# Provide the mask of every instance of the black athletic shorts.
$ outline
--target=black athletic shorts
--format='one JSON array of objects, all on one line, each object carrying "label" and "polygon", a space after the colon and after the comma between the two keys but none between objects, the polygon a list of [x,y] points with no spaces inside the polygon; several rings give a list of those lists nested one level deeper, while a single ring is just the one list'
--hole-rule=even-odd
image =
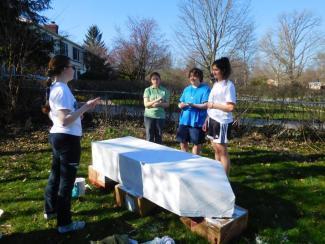
[{"label": "black athletic shorts", "polygon": [[208,133],[207,138],[211,140],[211,141],[215,143],[226,144],[230,138],[231,130],[233,122],[229,123],[223,124],[216,121],[210,118],[209,117],[208,126]]}]

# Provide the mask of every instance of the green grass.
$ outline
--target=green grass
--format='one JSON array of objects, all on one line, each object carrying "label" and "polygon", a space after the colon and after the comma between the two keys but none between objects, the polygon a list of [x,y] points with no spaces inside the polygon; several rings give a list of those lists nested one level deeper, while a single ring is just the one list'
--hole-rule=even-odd
[{"label": "green grass", "polygon": [[[86,196],[73,202],[72,206],[74,219],[86,220],[87,224],[86,229],[73,234],[61,235],[57,233],[55,219],[47,222],[43,219],[43,196],[50,167],[50,149],[47,143],[47,133],[43,131],[3,138],[0,142],[0,208],[5,211],[0,220],[0,231],[3,235],[0,243],[87,243],[91,240],[99,240],[109,235],[116,234],[127,234],[132,238],[142,242],[148,241],[157,236],[169,235],[179,243],[206,243],[205,240],[186,229],[177,216],[165,211],[161,211],[147,217],[141,218],[135,214],[120,208],[115,208],[113,193],[94,188],[87,192]],[[324,207],[325,179],[325,143],[315,143],[311,144],[282,141],[274,141],[270,139],[251,136],[245,139],[236,139],[230,145],[230,153],[232,161],[232,165],[230,181],[236,196],[236,203],[249,210],[249,220],[247,230],[234,242],[241,243],[255,243],[257,239],[267,243],[325,243],[325,211]],[[144,138],[144,130],[140,128],[136,129],[124,126],[119,128],[98,129],[86,132],[82,142],[82,156],[81,165],[78,176],[87,177],[87,168],[91,160],[90,141],[106,139],[127,135],[131,135]],[[166,145],[173,147],[178,147],[171,135],[165,135]],[[212,157],[213,153],[210,146],[206,145],[203,152],[203,156]]]},{"label": "green grass", "polygon": [[236,108],[235,113],[234,111],[235,116],[240,114],[244,111],[246,112],[241,115],[241,117],[248,118],[264,119],[285,120],[308,121],[312,121],[317,120],[315,121],[325,122],[325,111],[323,107],[317,106],[314,107],[310,106],[305,106],[285,104],[261,103],[255,102],[257,103],[251,103],[243,102],[239,101]]}]

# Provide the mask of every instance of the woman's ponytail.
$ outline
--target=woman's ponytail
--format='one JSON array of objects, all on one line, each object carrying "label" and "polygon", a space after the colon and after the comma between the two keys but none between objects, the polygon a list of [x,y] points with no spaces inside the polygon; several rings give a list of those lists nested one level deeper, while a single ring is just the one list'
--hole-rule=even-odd
[{"label": "woman's ponytail", "polygon": [[53,81],[52,81],[51,77],[49,77],[46,82],[45,99],[45,104],[42,105],[41,109],[44,114],[48,114],[50,111],[49,100],[50,92],[50,88]]},{"label": "woman's ponytail", "polygon": [[56,55],[50,59],[48,66],[47,75],[49,77],[47,80],[46,85],[45,100],[45,104],[41,106],[43,107],[41,109],[44,114],[48,114],[50,111],[49,101],[50,93],[50,88],[53,82],[53,78],[54,78],[59,75],[63,72],[64,68],[68,66],[70,61],[69,57],[68,57],[64,55]]}]

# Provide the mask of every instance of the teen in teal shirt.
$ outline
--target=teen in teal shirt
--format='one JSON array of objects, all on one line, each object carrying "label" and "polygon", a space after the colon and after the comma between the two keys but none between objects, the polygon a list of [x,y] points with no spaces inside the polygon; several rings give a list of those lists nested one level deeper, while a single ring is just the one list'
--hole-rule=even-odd
[{"label": "teen in teal shirt", "polygon": [[149,141],[161,144],[162,142],[162,131],[165,121],[166,115],[165,110],[169,105],[170,93],[167,89],[160,85],[161,81],[159,72],[153,72],[150,76],[150,80],[153,85],[145,89],[143,97],[144,99],[145,112],[144,113],[144,121],[146,132],[146,139]]}]

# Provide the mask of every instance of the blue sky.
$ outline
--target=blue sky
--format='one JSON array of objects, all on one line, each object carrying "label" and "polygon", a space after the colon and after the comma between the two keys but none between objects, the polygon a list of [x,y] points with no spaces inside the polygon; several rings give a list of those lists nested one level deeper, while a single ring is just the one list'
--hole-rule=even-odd
[{"label": "blue sky", "polygon": [[[110,50],[113,40],[116,35],[116,27],[120,27],[123,30],[125,26],[128,16],[146,18],[152,18],[156,20],[159,26],[160,30],[170,42],[171,49],[175,54],[177,47],[174,42],[175,36],[174,31],[175,27],[179,21],[179,13],[178,6],[181,0],[85,0],[52,0],[52,10],[45,11],[43,14],[48,17],[50,21],[55,21],[59,26],[59,30],[68,35],[70,39],[82,45],[86,33],[90,25],[96,24],[103,33],[103,39]],[[256,27],[256,36],[258,40],[269,28],[276,26],[278,15],[285,12],[291,12],[294,10],[300,11],[306,9],[319,16],[322,17],[322,31],[325,31],[325,20],[322,16],[325,11],[325,0],[251,0],[251,14],[255,21]]]}]

